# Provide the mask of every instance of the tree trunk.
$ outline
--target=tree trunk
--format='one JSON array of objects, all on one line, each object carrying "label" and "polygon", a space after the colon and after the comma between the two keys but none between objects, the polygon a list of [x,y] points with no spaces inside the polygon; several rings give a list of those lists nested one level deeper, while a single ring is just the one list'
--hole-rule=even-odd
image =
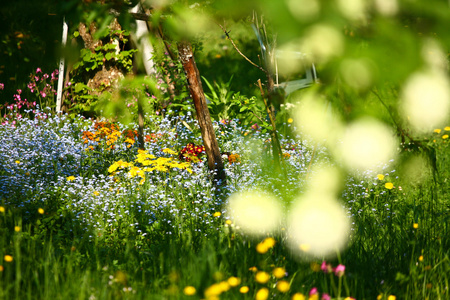
[{"label": "tree trunk", "polygon": [[205,97],[201,82],[200,75],[195,62],[190,42],[183,41],[178,43],[177,47],[178,47],[179,58],[182,63],[187,79],[189,90],[196,110],[197,116],[207,156],[208,166],[211,171],[215,171],[214,180],[215,178],[214,184],[219,183],[219,179],[225,185],[226,179],[223,162],[211,120]]}]

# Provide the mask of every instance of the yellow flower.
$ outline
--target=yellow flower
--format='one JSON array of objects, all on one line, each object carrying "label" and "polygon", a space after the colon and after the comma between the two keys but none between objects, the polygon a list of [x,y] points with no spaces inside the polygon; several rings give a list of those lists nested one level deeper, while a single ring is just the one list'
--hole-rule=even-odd
[{"label": "yellow flower", "polygon": [[239,285],[241,281],[240,278],[232,276],[233,277],[228,278],[227,283],[228,281],[228,283],[231,287],[235,287]]},{"label": "yellow flower", "polygon": [[256,247],[256,251],[261,254],[267,253],[266,252],[270,249],[262,242],[260,243],[258,243]]},{"label": "yellow flower", "polygon": [[254,272],[258,271],[257,267],[253,266],[254,267],[250,267],[249,270],[250,271]]},{"label": "yellow flower", "polygon": [[218,284],[213,284],[205,290],[204,294],[206,298],[210,298],[211,297],[220,295],[222,292],[222,287]]},{"label": "yellow flower", "polygon": [[97,191],[94,191],[93,194],[94,196],[98,196],[101,194]]},{"label": "yellow flower", "polygon": [[225,224],[230,225],[232,224],[232,221],[231,220],[227,220],[226,219]]},{"label": "yellow flower", "polygon": [[449,137],[450,136],[446,134],[442,136],[442,139],[448,139]]},{"label": "yellow flower", "polygon": [[4,268],[1,264],[0,266],[0,272],[3,272],[4,270]]},{"label": "yellow flower", "polygon": [[0,206],[0,212],[3,213],[5,212],[5,208],[2,206]]},{"label": "yellow flower", "polygon": [[290,286],[289,282],[285,281],[286,280],[282,280],[277,283],[276,287],[280,292],[285,293],[289,291],[290,287]]},{"label": "yellow flower", "polygon": [[383,180],[385,176],[382,174],[378,174],[377,176],[378,180]]},{"label": "yellow flower", "polygon": [[419,228],[419,224],[418,223],[414,223],[413,226],[414,229],[418,229]]},{"label": "yellow flower", "polygon": [[4,261],[7,262],[12,262],[13,261],[13,257],[10,255],[5,255],[4,257]]},{"label": "yellow flower", "polygon": [[213,215],[213,217],[220,217],[221,216],[221,212],[215,212]]},{"label": "yellow flower", "polygon": [[387,299],[388,300],[396,300],[396,296],[392,295],[389,295]]},{"label": "yellow flower", "polygon": [[162,150],[164,153],[173,155],[177,155],[177,152],[174,151],[168,148],[166,148]]},{"label": "yellow flower", "polygon": [[377,296],[377,300],[381,300],[383,295],[384,294],[380,294]]},{"label": "yellow flower", "polygon": [[291,119],[290,117],[287,121],[288,123],[292,123],[293,121],[292,117]]},{"label": "yellow flower", "polygon": [[195,287],[191,286],[186,286],[183,291],[185,295],[190,296],[195,295],[196,291]]},{"label": "yellow flower", "polygon": [[450,131],[450,126],[447,126],[443,129],[446,131]]},{"label": "yellow flower", "polygon": [[300,293],[296,293],[292,296],[291,300],[304,300],[306,299],[304,295]]},{"label": "yellow flower", "polygon": [[38,210],[39,215],[40,214],[44,214],[44,209],[40,208]]},{"label": "yellow flower", "polygon": [[21,227],[17,226],[14,227],[15,232],[20,232],[21,231]]},{"label": "yellow flower", "polygon": [[70,176],[66,178],[68,181],[72,181],[76,179],[75,178],[74,176]]},{"label": "yellow flower", "polygon": [[243,294],[248,293],[249,289],[249,287],[247,286],[242,286],[239,290],[239,292]]},{"label": "yellow flower", "polygon": [[269,293],[269,292],[268,288],[261,288],[256,294],[256,295],[255,299],[258,300],[264,300],[268,299]]},{"label": "yellow flower", "polygon": [[434,132],[438,134],[441,132],[441,129],[434,129]]},{"label": "yellow flower", "polygon": [[283,278],[286,274],[286,273],[285,269],[281,267],[278,267],[273,269],[272,274],[278,279],[279,279]]},{"label": "yellow flower", "polygon": [[266,272],[262,271],[258,271],[255,276],[255,280],[259,283],[264,284],[268,282],[270,278],[270,275]]},{"label": "yellow flower", "polygon": [[272,248],[275,244],[276,243],[275,239],[274,239],[271,237],[267,237],[263,242],[267,247]]},{"label": "yellow flower", "polygon": [[223,281],[219,283],[219,287],[220,287],[222,292],[225,292],[229,290],[230,289],[230,285],[227,281]]},{"label": "yellow flower", "polygon": [[385,185],[385,188],[390,190],[391,189],[395,188],[394,187],[393,183],[389,182],[388,181]]},{"label": "yellow flower", "polygon": [[423,259],[424,259],[422,255],[421,256],[420,255],[418,259],[420,262],[423,261]]},{"label": "yellow flower", "polygon": [[15,161],[16,164],[20,164],[21,162],[18,160]]}]

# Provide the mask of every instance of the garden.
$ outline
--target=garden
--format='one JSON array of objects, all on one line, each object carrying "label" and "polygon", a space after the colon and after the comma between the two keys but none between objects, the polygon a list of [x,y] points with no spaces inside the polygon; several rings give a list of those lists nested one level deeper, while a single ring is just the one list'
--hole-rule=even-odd
[{"label": "garden", "polygon": [[[280,299],[340,300],[450,299],[450,132],[449,35],[446,29],[450,14],[449,4],[431,1],[431,6],[405,1],[308,1],[228,1],[65,1],[44,0],[42,7],[57,14],[59,24],[69,19],[69,44],[58,53],[66,58],[66,70],[58,68],[59,57],[52,51],[50,57],[39,61],[35,49],[49,47],[51,32],[34,32],[28,23],[2,9],[1,16],[12,25],[0,32],[5,60],[0,65],[0,299]],[[146,73],[144,63],[139,65],[142,48],[132,47],[134,24],[145,17],[148,21],[155,73]],[[183,54],[190,48],[201,89],[199,100]],[[129,13],[130,6],[141,6],[140,13]],[[35,5],[37,1],[19,1],[19,6]],[[298,48],[310,56],[298,57]],[[64,78],[63,87],[58,87],[58,79]]]}]

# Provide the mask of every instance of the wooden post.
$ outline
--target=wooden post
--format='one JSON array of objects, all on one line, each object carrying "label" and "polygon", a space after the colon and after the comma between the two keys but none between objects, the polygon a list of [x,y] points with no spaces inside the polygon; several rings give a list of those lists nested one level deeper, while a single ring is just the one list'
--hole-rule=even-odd
[{"label": "wooden post", "polygon": [[222,159],[215,134],[212,124],[203,89],[202,87],[200,75],[195,62],[190,42],[182,41],[177,44],[179,58],[182,63],[187,79],[190,92],[195,107],[200,128],[207,156],[208,166],[211,171],[215,170],[216,172],[214,178],[218,181],[213,183],[217,184],[220,179],[223,186],[226,182],[226,176]]}]

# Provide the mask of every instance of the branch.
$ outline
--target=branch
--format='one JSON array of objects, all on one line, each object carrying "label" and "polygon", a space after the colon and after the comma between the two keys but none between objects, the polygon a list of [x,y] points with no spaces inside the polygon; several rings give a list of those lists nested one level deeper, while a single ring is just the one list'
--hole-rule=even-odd
[{"label": "branch", "polygon": [[228,33],[225,28],[219,24],[218,24],[224,32],[228,40],[230,40],[230,41],[237,52],[246,60],[251,64],[256,67],[262,71],[266,74],[268,74],[267,70],[258,65],[253,62],[241,52],[229,35],[229,31]]}]

